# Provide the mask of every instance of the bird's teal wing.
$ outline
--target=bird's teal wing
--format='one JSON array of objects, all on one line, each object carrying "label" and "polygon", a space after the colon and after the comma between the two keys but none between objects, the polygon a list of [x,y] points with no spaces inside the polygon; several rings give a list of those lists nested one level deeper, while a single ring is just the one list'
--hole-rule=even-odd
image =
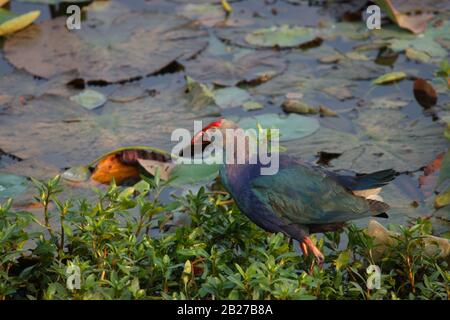
[{"label": "bird's teal wing", "polygon": [[259,200],[262,202],[278,216],[295,224],[319,224],[337,222],[341,222],[379,214],[383,212],[383,206],[373,206],[373,202],[364,198],[353,195],[350,191],[334,179],[330,178],[324,171],[314,167],[296,163],[280,169],[278,173],[274,175],[260,176],[253,179],[250,184],[252,190]]}]

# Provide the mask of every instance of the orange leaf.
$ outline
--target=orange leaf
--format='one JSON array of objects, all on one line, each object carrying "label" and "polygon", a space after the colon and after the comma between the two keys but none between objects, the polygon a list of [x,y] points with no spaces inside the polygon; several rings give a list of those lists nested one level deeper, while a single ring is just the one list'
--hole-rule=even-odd
[{"label": "orange leaf", "polygon": [[120,159],[119,154],[114,154],[106,157],[99,162],[96,168],[91,177],[94,180],[104,184],[108,184],[112,181],[113,177],[118,185],[119,184],[128,179],[133,178],[139,178],[139,169],[135,166],[124,164]]},{"label": "orange leaf", "polygon": [[442,161],[444,157],[444,153],[441,153],[431,162],[424,168],[424,174],[418,177],[419,186],[426,198],[427,198],[433,195],[438,179],[439,172],[441,167]]}]

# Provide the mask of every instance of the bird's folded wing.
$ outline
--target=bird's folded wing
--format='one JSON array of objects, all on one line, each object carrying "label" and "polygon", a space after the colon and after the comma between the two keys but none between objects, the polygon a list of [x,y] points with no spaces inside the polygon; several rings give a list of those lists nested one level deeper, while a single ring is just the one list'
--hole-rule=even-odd
[{"label": "bird's folded wing", "polygon": [[366,199],[353,195],[348,189],[341,185],[335,180],[330,178],[323,171],[314,169],[314,167],[295,163],[291,163],[289,167],[281,168],[277,174],[269,176],[260,176],[254,179],[251,183],[251,187],[256,196],[270,209],[279,216],[294,223],[301,224],[317,224],[335,222],[341,222],[377,214],[382,213],[370,206]]}]

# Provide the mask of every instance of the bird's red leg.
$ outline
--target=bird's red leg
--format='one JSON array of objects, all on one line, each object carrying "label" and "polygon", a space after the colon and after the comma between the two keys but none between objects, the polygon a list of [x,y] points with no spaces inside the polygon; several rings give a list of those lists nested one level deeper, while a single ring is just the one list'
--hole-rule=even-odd
[{"label": "bird's red leg", "polygon": [[313,253],[320,267],[321,266],[322,266],[324,261],[324,257],[320,250],[318,249],[308,237],[304,237],[302,241],[300,243],[301,248],[304,253],[306,252],[306,255],[308,255],[308,248]]},{"label": "bird's red leg", "polygon": [[308,254],[308,250],[307,245],[303,242],[299,242],[299,245],[303,253],[303,255],[307,256]]}]

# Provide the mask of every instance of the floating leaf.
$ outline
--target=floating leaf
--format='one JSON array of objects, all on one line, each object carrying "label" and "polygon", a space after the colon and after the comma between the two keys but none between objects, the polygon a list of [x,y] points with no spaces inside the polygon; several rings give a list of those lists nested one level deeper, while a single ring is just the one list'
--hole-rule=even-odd
[{"label": "floating leaf", "polygon": [[279,27],[264,28],[256,30],[248,34],[245,39],[249,44],[257,46],[266,47],[272,47],[277,46],[282,47],[298,47],[307,44],[311,42],[317,38],[313,28],[299,27],[292,27],[287,25],[283,25]]},{"label": "floating leaf", "polygon": [[418,61],[423,63],[427,63],[430,61],[431,57],[425,52],[411,48],[409,48],[409,47],[405,49],[405,53],[407,57],[411,60]]},{"label": "floating leaf", "polygon": [[15,14],[7,10],[0,8],[0,36],[4,36],[18,31],[25,28],[35,21],[40,15],[40,11],[38,10],[27,13],[21,15]]},{"label": "floating leaf", "polygon": [[371,60],[364,54],[360,53],[356,51],[351,52],[345,54],[345,55],[348,59],[360,61],[367,61]]},{"label": "floating leaf", "polygon": [[299,140],[291,141],[285,145],[289,152],[303,158],[314,159],[318,152],[341,153],[340,157],[331,161],[331,165],[336,169],[347,169],[362,173],[367,173],[382,169],[391,168],[399,172],[416,171],[433,160],[444,150],[448,148],[448,143],[442,133],[444,127],[428,119],[412,119],[400,111],[392,109],[379,109],[363,108],[353,120],[355,134],[323,127],[309,136]]},{"label": "floating leaf", "polygon": [[267,129],[278,129],[280,132],[280,141],[286,141],[301,138],[310,135],[319,129],[319,123],[316,118],[301,116],[303,115],[291,114],[286,116],[270,113],[269,114],[265,114],[249,117],[240,118],[238,122],[239,126],[244,129],[256,129],[258,124]]},{"label": "floating leaf", "polygon": [[227,0],[221,0],[222,7],[224,11],[228,14],[230,14],[233,10],[231,6]]},{"label": "floating leaf", "polygon": [[66,16],[46,21],[38,25],[34,25],[8,38],[4,44],[5,55],[10,62],[18,68],[22,68],[34,75],[45,78],[49,78],[66,71],[77,70],[84,81],[95,81],[118,82],[155,73],[172,63],[177,59],[189,58],[195,55],[205,47],[207,43],[202,37],[206,33],[195,26],[189,24],[189,20],[179,17],[175,19],[173,15],[151,12],[127,12],[123,10],[109,10],[94,12],[88,7],[83,27],[80,32],[68,30],[66,26]]},{"label": "floating leaf", "polygon": [[222,8],[214,4],[208,3],[199,3],[197,4],[193,3],[189,3],[185,5],[177,8],[177,13],[190,19],[195,20],[206,26],[211,27],[216,25],[224,21],[226,14]]},{"label": "floating leaf", "polygon": [[418,179],[420,188],[426,198],[427,198],[433,195],[435,191],[437,185],[439,172],[441,167],[442,161],[444,157],[444,153],[437,156],[434,160],[426,165],[423,170],[423,175],[420,175]]},{"label": "floating leaf", "polygon": [[449,188],[436,196],[435,199],[434,204],[436,209],[446,206],[450,204],[450,188]]},{"label": "floating leaf", "polygon": [[204,83],[212,83],[223,86],[234,86],[241,83],[260,83],[265,82],[278,75],[286,69],[287,64],[285,59],[281,57],[279,53],[266,50],[256,51],[225,45],[216,38],[212,37],[207,51],[200,56],[199,58],[182,62],[186,70],[186,74],[195,79]]},{"label": "floating leaf", "polygon": [[372,83],[377,85],[386,84],[403,80],[408,75],[404,72],[400,72],[402,71],[398,72],[391,72],[383,75],[372,81]]},{"label": "floating leaf", "polygon": [[64,172],[61,176],[63,179],[76,182],[80,182],[88,180],[91,173],[90,172],[89,168],[88,168],[84,166],[77,166],[69,169]]},{"label": "floating leaf", "polygon": [[326,87],[320,90],[332,96],[333,96],[342,101],[349,99],[350,99],[354,96],[353,95],[351,91],[348,87],[342,86],[333,86],[329,87]]},{"label": "floating leaf", "polygon": [[0,200],[5,200],[6,198],[10,198],[15,197],[25,192],[28,186],[28,181],[25,177],[12,174],[4,173],[0,173]]},{"label": "floating leaf", "polygon": [[193,109],[191,110],[198,111],[208,107],[216,106],[215,97],[212,87],[202,83],[198,82],[190,77],[186,76],[186,82],[187,88],[186,90],[188,98],[190,100],[189,107]]},{"label": "floating leaf", "polygon": [[150,173],[154,177],[158,168],[159,170],[159,176],[161,180],[165,181],[169,179],[171,170],[172,170],[174,166],[172,163],[168,162],[163,162],[155,160],[145,159],[137,159],[138,162],[146,172]]},{"label": "floating leaf", "polygon": [[408,48],[412,48],[419,51],[424,52],[432,57],[440,57],[444,58],[448,56],[448,52],[444,45],[441,45],[442,41],[446,41],[450,40],[450,34],[449,30],[450,26],[450,21],[445,20],[441,23],[431,24],[429,28],[425,32],[423,35],[411,38],[403,36],[401,37],[395,37],[389,40],[390,48],[398,52],[405,50]]},{"label": "floating leaf", "polygon": [[400,27],[406,29],[416,34],[421,33],[425,30],[429,21],[433,18],[432,14],[425,13],[418,15],[407,15],[398,11],[392,4],[390,0],[375,0],[375,3],[379,5],[392,21],[396,23]]},{"label": "floating leaf", "polygon": [[409,101],[399,98],[381,97],[379,98],[371,99],[368,104],[369,107],[376,109],[399,109],[407,105],[408,105]]},{"label": "floating leaf", "polygon": [[170,183],[174,186],[180,187],[186,185],[190,185],[194,184],[205,183],[212,180],[218,176],[220,165],[216,164],[185,164],[181,163],[176,165],[170,173],[170,177],[175,179]]},{"label": "floating leaf", "polygon": [[91,177],[91,178],[96,181],[104,184],[108,184],[114,179],[118,185],[125,181],[131,179],[135,179],[139,177],[139,171],[136,166],[128,165],[124,164],[121,160],[117,154],[113,154],[106,157],[99,162]]},{"label": "floating leaf", "polygon": [[228,108],[241,106],[252,98],[246,90],[235,87],[229,87],[227,88],[219,89],[214,91],[214,99],[217,105],[223,108]]},{"label": "floating leaf", "polygon": [[321,116],[328,117],[336,117],[339,115],[336,112],[329,108],[325,106],[321,105],[320,107],[319,105],[319,112]]},{"label": "floating leaf", "polygon": [[106,103],[107,99],[103,94],[97,91],[89,89],[85,89],[87,90],[84,90],[80,93],[69,98],[73,101],[79,104],[89,110],[91,110],[100,107]]},{"label": "floating leaf", "polygon": [[437,104],[437,94],[435,90],[432,85],[425,80],[420,78],[416,80],[415,80],[413,88],[414,96],[419,104],[424,108],[430,108]]},{"label": "floating leaf", "polygon": [[313,107],[302,101],[293,99],[287,99],[282,103],[282,108],[285,112],[289,113],[310,114],[314,114],[318,113],[318,109]]},{"label": "floating leaf", "polygon": [[243,109],[249,111],[263,109],[264,107],[261,103],[254,101],[246,101],[242,106]]}]

